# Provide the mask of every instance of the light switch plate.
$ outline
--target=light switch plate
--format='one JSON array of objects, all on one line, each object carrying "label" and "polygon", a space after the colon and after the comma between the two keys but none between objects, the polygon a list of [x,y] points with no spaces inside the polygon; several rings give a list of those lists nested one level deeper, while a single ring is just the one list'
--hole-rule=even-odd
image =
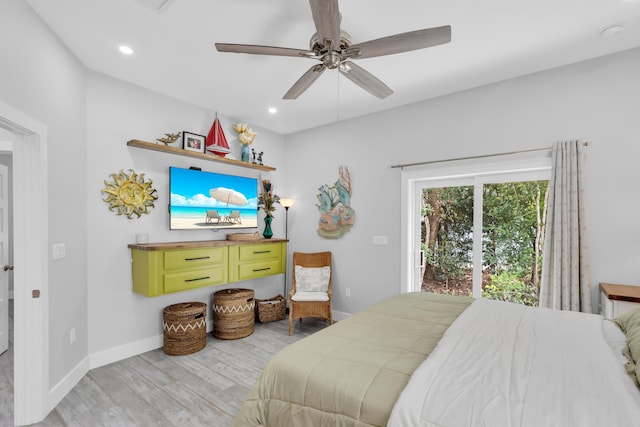
[{"label": "light switch plate", "polygon": [[55,260],[61,259],[66,257],[66,247],[64,243],[59,243],[57,244],[53,244],[52,249],[52,259]]},{"label": "light switch plate", "polygon": [[388,240],[387,236],[373,236],[372,241],[373,245],[383,245],[383,246],[388,244]]}]

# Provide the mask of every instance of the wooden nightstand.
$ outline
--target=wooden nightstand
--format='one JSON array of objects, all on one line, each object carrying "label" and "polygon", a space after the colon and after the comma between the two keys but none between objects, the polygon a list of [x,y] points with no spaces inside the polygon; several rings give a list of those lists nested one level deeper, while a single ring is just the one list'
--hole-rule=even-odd
[{"label": "wooden nightstand", "polygon": [[640,286],[619,285],[619,284],[600,283],[600,314],[609,319],[613,319],[630,310],[640,307]]}]

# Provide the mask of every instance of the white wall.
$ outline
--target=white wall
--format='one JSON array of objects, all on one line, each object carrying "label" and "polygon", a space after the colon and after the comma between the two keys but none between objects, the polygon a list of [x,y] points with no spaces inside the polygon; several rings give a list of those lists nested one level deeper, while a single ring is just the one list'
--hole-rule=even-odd
[{"label": "white wall", "polygon": [[[50,243],[66,243],[66,259],[49,262],[49,382],[51,388],[86,357],[88,332],[86,279],[87,275],[86,224],[86,111],[85,69],[23,0],[3,0],[0,15],[0,54],[2,65],[0,73],[0,100],[47,126],[48,136],[48,177],[49,205],[47,210],[41,213],[41,219],[48,222]],[[76,328],[76,342],[69,344],[69,328]],[[15,268],[30,268],[26,265]]]},{"label": "white wall", "polygon": [[[92,356],[94,366],[140,351],[162,346],[162,309],[171,304],[189,301],[202,301],[209,305],[208,319],[211,323],[211,297],[214,292],[229,287],[254,288],[257,298],[271,297],[283,291],[283,275],[257,280],[195,290],[150,298],[132,293],[129,243],[134,243],[136,233],[149,233],[149,242],[226,239],[226,231],[214,232],[210,230],[170,231],[168,213],[169,196],[168,179],[169,166],[183,167],[196,166],[208,171],[271,179],[277,192],[283,186],[280,171],[267,172],[129,147],[125,142],[135,139],[151,142],[169,132],[188,131],[204,135],[208,133],[215,117],[215,113],[91,71],[88,80],[88,137],[87,176],[88,218],[89,322],[89,352]],[[153,181],[158,197],[152,212],[137,219],[130,219],[108,211],[108,204],[102,201],[101,191],[112,173],[121,171],[131,169]],[[279,170],[284,166],[283,137],[267,130],[253,127],[258,134],[251,148],[265,152],[264,163]],[[218,114],[234,157],[240,159],[240,145],[231,126],[239,120]],[[276,215],[274,226],[274,237],[284,237],[284,215]],[[262,214],[260,210],[259,231],[263,229]],[[256,229],[243,230],[250,233]]]},{"label": "white wall", "polygon": [[[591,141],[588,169],[593,284],[604,281],[638,284],[638,229],[636,215],[640,208],[637,189],[640,125],[636,115],[640,109],[640,49],[472,90],[381,113],[283,137],[260,128],[255,147],[265,151],[265,162],[279,170],[262,176],[273,179],[277,194],[297,199],[289,214],[290,251],[332,250],[334,254],[335,310],[352,313],[400,290],[400,171],[388,168],[391,164],[545,147],[557,140],[581,138]],[[47,125],[49,139],[49,209],[41,216],[49,224],[49,243],[66,243],[67,258],[50,262],[50,383],[54,385],[90,353],[102,362],[157,342],[161,332],[161,309],[171,303],[189,300],[209,302],[212,293],[219,288],[196,290],[164,297],[148,298],[132,294],[128,245],[138,232],[148,232],[152,241],[202,240],[224,238],[210,232],[169,232],[166,214],[168,166],[199,166],[204,169],[252,176],[255,171],[126,147],[127,139],[153,140],[168,131],[187,130],[207,134],[215,113],[87,71],[21,0],[4,0],[0,17],[0,55],[4,61],[0,78],[0,99]],[[99,192],[111,173],[130,168],[152,179],[160,197],[152,213],[134,221],[110,213]],[[352,205],[358,215],[354,226],[342,239],[326,240],[316,234],[318,215],[315,205],[318,186],[335,182],[340,164],[350,167],[353,191]],[[256,297],[267,297],[282,292],[282,275],[270,279],[235,284],[256,289]],[[274,226],[277,238],[284,235],[284,210],[278,209]],[[388,246],[372,246],[372,236],[388,236]],[[229,140],[234,136],[229,126],[237,119],[221,116]],[[69,328],[76,327],[78,341],[69,345]],[[351,288],[352,298],[344,297],[344,288]]]},{"label": "white wall", "polygon": [[[390,165],[549,147],[555,140],[584,139],[592,142],[588,157],[587,176],[593,289],[601,282],[639,284],[640,251],[637,244],[640,236],[637,213],[640,209],[640,169],[637,165],[640,158],[640,121],[637,116],[640,109],[640,48],[618,54],[483,87],[365,117],[286,136],[287,190],[298,201],[290,211],[290,250],[333,250],[335,255],[334,308],[339,311],[352,313],[398,291],[400,274],[400,169],[391,170]],[[355,226],[341,240],[331,241],[320,238],[315,232],[319,216],[315,206],[317,187],[336,180],[338,164],[350,166],[353,183],[352,205],[357,215]],[[373,235],[388,236],[389,246],[372,246]],[[351,299],[344,296],[346,286],[351,289]],[[594,292],[594,308],[597,308],[597,292]]]}]

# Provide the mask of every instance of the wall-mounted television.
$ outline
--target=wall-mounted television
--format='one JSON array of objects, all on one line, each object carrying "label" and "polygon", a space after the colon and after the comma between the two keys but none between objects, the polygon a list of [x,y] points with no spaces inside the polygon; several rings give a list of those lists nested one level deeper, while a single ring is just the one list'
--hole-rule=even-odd
[{"label": "wall-mounted television", "polygon": [[177,230],[252,228],[257,228],[258,214],[258,179],[254,178],[223,174],[199,170],[170,167],[170,230]]}]

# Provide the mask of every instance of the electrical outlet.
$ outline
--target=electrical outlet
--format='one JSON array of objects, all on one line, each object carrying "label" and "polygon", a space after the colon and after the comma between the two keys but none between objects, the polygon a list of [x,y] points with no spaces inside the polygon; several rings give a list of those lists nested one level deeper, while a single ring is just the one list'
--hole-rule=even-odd
[{"label": "electrical outlet", "polygon": [[75,328],[71,328],[70,331],[69,336],[70,342],[72,345],[75,341],[76,339],[76,332]]},{"label": "electrical outlet", "polygon": [[345,290],[345,294],[347,298],[350,298],[351,296],[350,288],[346,288]]}]

